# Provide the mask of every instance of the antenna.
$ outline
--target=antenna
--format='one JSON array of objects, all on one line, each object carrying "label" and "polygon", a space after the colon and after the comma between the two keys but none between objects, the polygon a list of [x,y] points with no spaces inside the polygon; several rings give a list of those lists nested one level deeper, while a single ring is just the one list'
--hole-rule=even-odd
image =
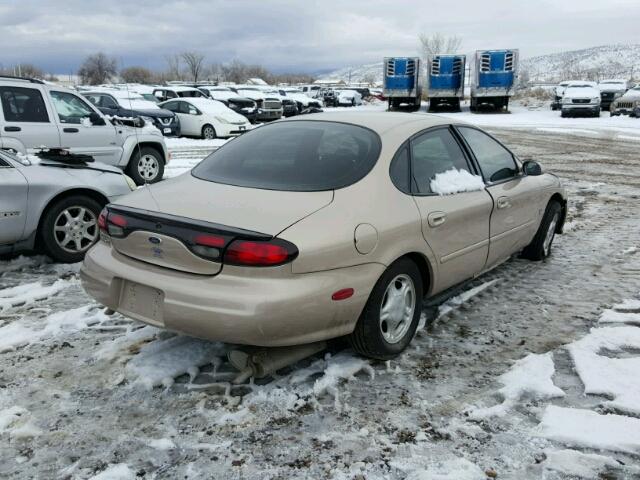
[{"label": "antenna", "polygon": [[[136,147],[138,150],[138,159],[136,165],[134,165],[134,168],[138,169],[139,163],[142,158],[142,153],[140,144],[139,140],[138,129],[135,124],[135,121],[131,121],[134,129],[134,133],[136,138]],[[127,93],[127,100],[129,104],[129,108],[132,113],[133,111],[131,99],[128,82],[125,82],[125,89]],[[121,65],[121,69],[125,66],[121,56],[120,61]],[[144,181],[144,185],[146,186],[148,185],[146,177],[143,177]],[[138,173],[141,172],[137,169]],[[159,164],[158,169],[159,171]]]}]

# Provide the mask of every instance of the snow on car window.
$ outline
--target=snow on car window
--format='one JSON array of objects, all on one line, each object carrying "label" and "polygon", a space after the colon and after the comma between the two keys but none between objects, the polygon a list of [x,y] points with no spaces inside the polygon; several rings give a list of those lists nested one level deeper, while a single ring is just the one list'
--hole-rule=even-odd
[{"label": "snow on car window", "polygon": [[485,185],[482,177],[472,174],[465,170],[453,168],[444,172],[436,174],[430,183],[431,191],[439,195],[446,195],[458,193],[476,191],[484,189]]}]

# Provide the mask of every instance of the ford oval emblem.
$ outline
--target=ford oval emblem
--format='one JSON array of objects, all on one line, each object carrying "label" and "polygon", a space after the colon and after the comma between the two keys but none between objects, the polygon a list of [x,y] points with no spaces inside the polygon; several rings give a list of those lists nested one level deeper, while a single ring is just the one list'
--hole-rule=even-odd
[{"label": "ford oval emblem", "polygon": [[155,245],[158,245],[163,241],[159,238],[154,236],[150,236],[148,239],[149,242]]}]

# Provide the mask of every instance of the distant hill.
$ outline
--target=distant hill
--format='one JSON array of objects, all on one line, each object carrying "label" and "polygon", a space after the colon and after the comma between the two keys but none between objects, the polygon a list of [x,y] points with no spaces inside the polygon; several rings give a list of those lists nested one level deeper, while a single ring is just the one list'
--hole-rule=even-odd
[{"label": "distant hill", "polygon": [[[607,45],[578,50],[555,53],[526,58],[522,58],[520,64],[520,73],[526,72],[531,80],[538,81],[556,81],[573,78],[598,80],[604,78],[619,77],[640,79],[640,43],[630,45]],[[321,75],[320,79],[338,79],[348,82],[363,82],[372,80],[376,83],[382,83],[382,61],[373,63],[343,68]]]},{"label": "distant hill", "polygon": [[640,78],[640,43],[630,45],[607,45],[578,50],[549,54],[523,59],[520,66],[521,72],[527,72],[531,80],[550,81],[557,81],[576,78],[597,80],[614,77],[623,78]]}]

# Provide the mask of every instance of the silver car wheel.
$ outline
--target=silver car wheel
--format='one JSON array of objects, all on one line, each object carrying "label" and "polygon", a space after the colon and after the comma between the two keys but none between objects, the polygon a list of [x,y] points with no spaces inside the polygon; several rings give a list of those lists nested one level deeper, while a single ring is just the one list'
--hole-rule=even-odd
[{"label": "silver car wheel", "polygon": [[82,206],[72,206],[62,211],[55,220],[54,227],[54,238],[57,244],[65,251],[71,253],[77,253],[86,251],[93,245],[98,236],[97,218],[94,212]]},{"label": "silver car wheel", "polygon": [[203,130],[203,135],[205,139],[209,139],[209,140],[217,138],[216,137],[215,130],[210,126],[205,126]]},{"label": "silver car wheel", "polygon": [[400,274],[393,279],[387,287],[381,304],[379,324],[382,335],[385,341],[390,344],[395,344],[402,340],[411,326],[414,314],[416,301],[415,287],[411,277],[405,274]]},{"label": "silver car wheel", "polygon": [[543,244],[544,256],[548,256],[550,251],[551,245],[554,238],[559,215],[556,213],[550,223],[547,231],[545,237]]},{"label": "silver car wheel", "polygon": [[156,157],[150,154],[146,154],[141,156],[138,162],[137,169],[139,174],[145,181],[149,181],[154,180],[157,176],[159,172],[159,163]]}]

